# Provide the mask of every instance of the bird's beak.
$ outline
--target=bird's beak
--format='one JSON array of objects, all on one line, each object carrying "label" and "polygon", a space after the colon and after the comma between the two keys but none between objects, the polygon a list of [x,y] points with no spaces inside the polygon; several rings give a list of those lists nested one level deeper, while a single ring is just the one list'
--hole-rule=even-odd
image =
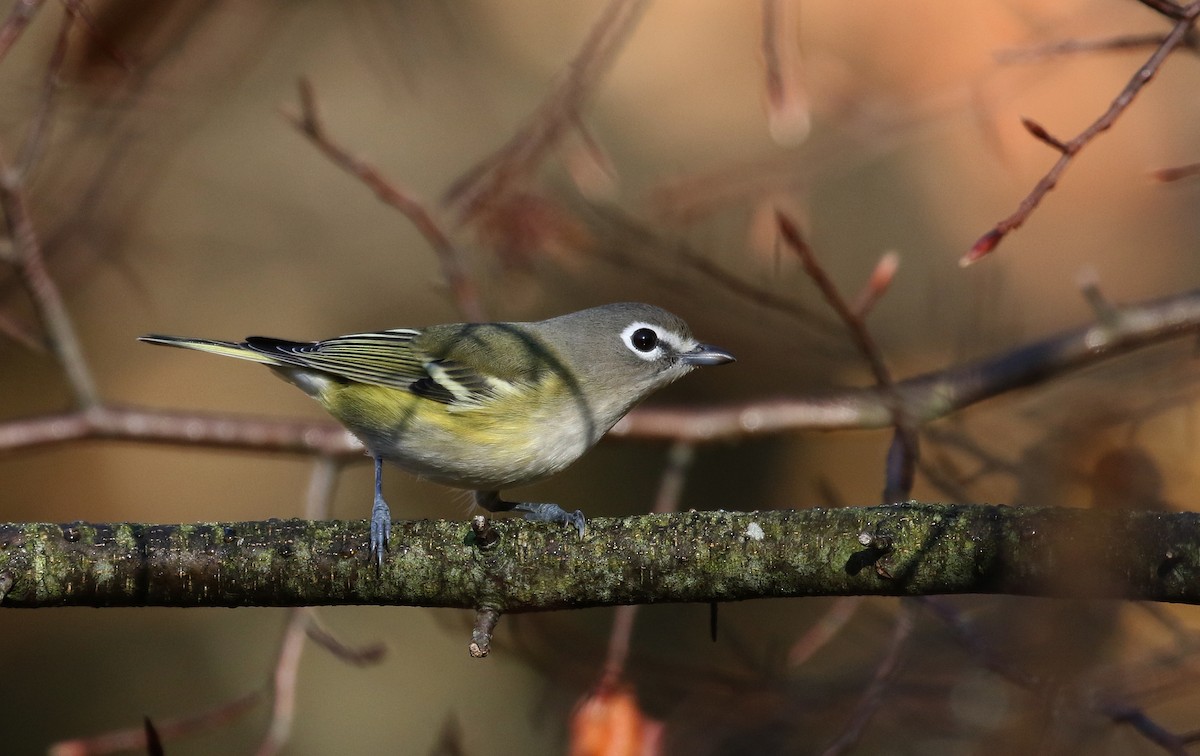
[{"label": "bird's beak", "polygon": [[693,366],[711,366],[723,364],[735,361],[734,356],[727,351],[711,345],[700,344],[691,350],[680,355],[681,361],[685,364]]}]

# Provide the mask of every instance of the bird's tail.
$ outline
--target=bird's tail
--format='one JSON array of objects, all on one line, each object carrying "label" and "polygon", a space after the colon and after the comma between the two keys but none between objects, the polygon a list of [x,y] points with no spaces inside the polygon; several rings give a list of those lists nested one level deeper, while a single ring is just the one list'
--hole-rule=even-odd
[{"label": "bird's tail", "polygon": [[139,337],[138,341],[155,344],[196,350],[229,357],[246,360],[270,366],[280,366],[286,364],[269,355],[249,348],[243,343],[203,339],[187,338],[153,334]]}]

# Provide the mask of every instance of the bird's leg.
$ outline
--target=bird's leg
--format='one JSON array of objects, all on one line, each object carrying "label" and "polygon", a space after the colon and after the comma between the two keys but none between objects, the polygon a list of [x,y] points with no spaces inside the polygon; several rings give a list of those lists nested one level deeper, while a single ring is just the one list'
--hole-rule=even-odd
[{"label": "bird's leg", "polygon": [[563,523],[575,527],[582,538],[586,528],[586,518],[580,509],[569,513],[555,503],[512,502],[502,499],[498,491],[476,491],[474,494],[475,504],[490,512],[520,511],[525,513],[524,517],[528,520]]},{"label": "bird's leg", "polygon": [[382,471],[383,459],[377,455],[374,459],[375,467],[375,490],[370,527],[370,550],[378,565],[382,565],[384,552],[386,551],[391,530],[391,517],[390,510],[382,494]]}]

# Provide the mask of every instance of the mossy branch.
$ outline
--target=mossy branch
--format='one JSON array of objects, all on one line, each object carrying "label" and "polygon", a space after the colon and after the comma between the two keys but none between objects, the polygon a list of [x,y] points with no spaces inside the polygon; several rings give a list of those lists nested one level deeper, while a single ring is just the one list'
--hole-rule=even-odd
[{"label": "mossy branch", "polygon": [[487,540],[466,521],[397,521],[388,558],[378,571],[366,557],[366,522],[279,521],[177,525],[47,523],[0,524],[0,606],[272,606],[369,604],[456,607],[517,612],[640,603],[729,601],[770,597],[979,593],[1102,597],[1200,603],[1200,514],[912,503],[878,507],[758,512],[700,512],[593,519],[582,540],[570,529],[509,519],[487,522]]}]

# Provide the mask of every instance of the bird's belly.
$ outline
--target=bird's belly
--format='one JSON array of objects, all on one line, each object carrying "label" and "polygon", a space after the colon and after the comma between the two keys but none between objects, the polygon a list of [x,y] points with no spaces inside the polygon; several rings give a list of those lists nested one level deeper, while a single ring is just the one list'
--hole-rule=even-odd
[{"label": "bird's belly", "polygon": [[558,472],[577,460],[591,445],[590,441],[567,429],[540,424],[533,433],[503,427],[503,423],[496,423],[486,428],[474,428],[468,438],[456,433],[448,433],[436,426],[422,429],[416,433],[399,433],[377,452],[383,457],[414,474],[449,486],[482,490],[495,490],[533,482]]},{"label": "bird's belly", "polygon": [[451,411],[446,405],[410,395],[396,396],[383,387],[364,392],[360,386],[351,400],[325,402],[326,408],[347,426],[371,452],[416,475],[448,486],[480,490],[495,490],[530,483],[560,471],[580,457],[608,429],[580,419],[581,410],[575,406],[561,406],[540,411],[510,411],[501,406]]}]

